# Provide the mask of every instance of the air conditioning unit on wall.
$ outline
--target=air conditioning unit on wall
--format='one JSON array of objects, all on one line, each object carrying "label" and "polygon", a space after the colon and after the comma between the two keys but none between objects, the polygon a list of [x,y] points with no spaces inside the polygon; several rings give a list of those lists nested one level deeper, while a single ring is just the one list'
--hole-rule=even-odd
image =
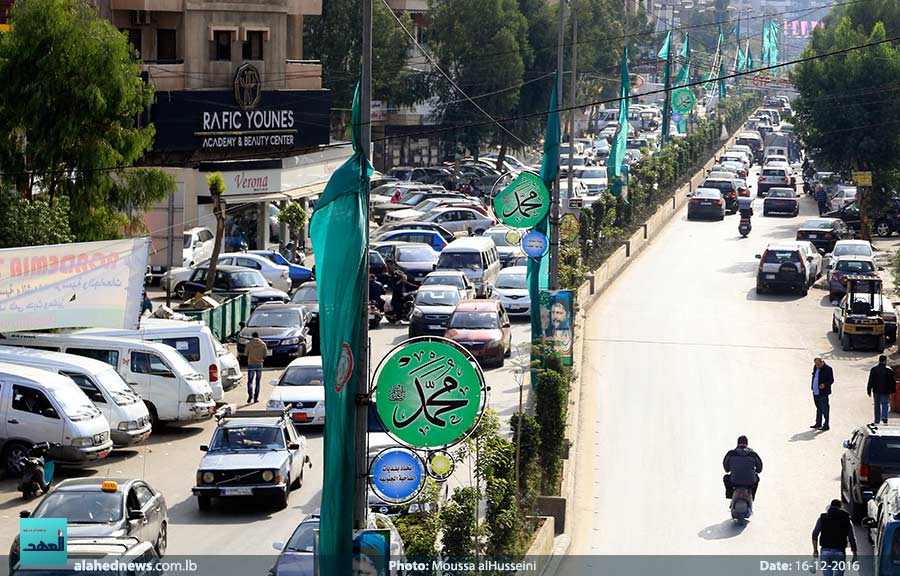
[{"label": "air conditioning unit on wall", "polygon": [[146,25],[150,25],[150,12],[146,10],[131,10],[131,24],[137,26]]}]

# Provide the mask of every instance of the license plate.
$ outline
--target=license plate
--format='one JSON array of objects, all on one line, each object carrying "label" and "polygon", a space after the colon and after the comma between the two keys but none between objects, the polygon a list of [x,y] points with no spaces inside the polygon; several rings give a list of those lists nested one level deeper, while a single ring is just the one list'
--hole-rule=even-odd
[{"label": "license plate", "polygon": [[808,237],[810,239],[815,239],[819,236],[816,234],[809,234]]},{"label": "license plate", "polygon": [[245,496],[252,495],[252,488],[248,487],[234,487],[230,488],[222,488],[221,491],[224,496]]},{"label": "license plate", "polygon": [[301,422],[305,422],[309,420],[309,417],[307,413],[303,412],[296,412],[292,413],[292,419],[295,421]]},{"label": "license plate", "polygon": [[767,279],[773,279],[775,278],[775,274],[766,274],[765,277]]},{"label": "license plate", "polygon": [[269,349],[266,352],[266,356],[272,356],[273,354],[273,350]]},{"label": "license plate", "polygon": [[439,325],[428,325],[428,329],[433,330],[443,330],[444,328],[443,326]]},{"label": "license plate", "polygon": [[368,319],[370,320],[374,320],[374,314],[369,314]]}]

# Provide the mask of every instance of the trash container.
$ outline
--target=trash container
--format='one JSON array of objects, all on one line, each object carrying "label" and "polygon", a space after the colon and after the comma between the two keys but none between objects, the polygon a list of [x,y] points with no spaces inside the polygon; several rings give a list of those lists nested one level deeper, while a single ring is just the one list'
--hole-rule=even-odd
[{"label": "trash container", "polygon": [[[900,392],[896,392],[890,395],[890,411],[900,413]],[[900,365],[896,365],[892,367],[894,372],[895,382],[900,382]]]}]

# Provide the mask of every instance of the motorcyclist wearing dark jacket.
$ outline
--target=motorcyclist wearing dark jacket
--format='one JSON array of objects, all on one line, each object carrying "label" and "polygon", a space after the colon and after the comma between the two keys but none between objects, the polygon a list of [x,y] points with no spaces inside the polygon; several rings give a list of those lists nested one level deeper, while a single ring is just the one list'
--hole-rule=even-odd
[{"label": "motorcyclist wearing dark jacket", "polygon": [[410,293],[416,290],[415,286],[408,283],[406,275],[398,272],[391,289],[391,310],[393,314],[399,317],[402,315],[405,303]]},{"label": "motorcyclist wearing dark jacket", "polygon": [[754,500],[755,499],[759,481],[759,474],[763,469],[763,463],[760,457],[753,449],[749,448],[747,437],[743,435],[738,438],[736,448],[728,451],[723,460],[723,466],[726,473],[723,478],[726,490],[726,498],[731,499],[735,487],[751,487]]}]

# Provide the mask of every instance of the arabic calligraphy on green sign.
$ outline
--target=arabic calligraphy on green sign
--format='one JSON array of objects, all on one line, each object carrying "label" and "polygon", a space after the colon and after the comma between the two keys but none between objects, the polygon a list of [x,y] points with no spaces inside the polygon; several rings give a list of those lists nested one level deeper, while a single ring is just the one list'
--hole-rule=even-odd
[{"label": "arabic calligraphy on green sign", "polygon": [[493,203],[494,212],[499,220],[508,225],[515,228],[529,228],[538,224],[549,211],[551,200],[550,194],[538,175],[523,171],[511,184],[495,196]]},{"label": "arabic calligraphy on green sign", "polygon": [[395,348],[383,359],[376,376],[375,400],[376,410],[389,434],[402,443],[410,447],[429,448],[449,446],[464,438],[476,423],[483,412],[486,396],[486,388],[482,374],[474,358],[466,351],[448,340],[433,338],[417,338],[409,340]]},{"label": "arabic calligraphy on green sign", "polygon": [[672,108],[675,112],[682,113],[687,113],[692,109],[695,103],[695,97],[689,88],[679,88],[672,93]]}]

